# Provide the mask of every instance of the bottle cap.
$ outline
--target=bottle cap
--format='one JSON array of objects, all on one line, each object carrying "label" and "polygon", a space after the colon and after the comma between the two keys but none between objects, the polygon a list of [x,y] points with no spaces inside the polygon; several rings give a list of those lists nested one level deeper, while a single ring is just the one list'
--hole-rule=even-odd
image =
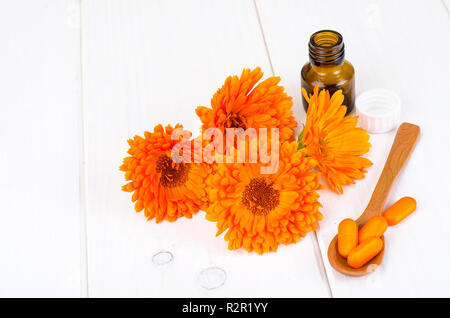
[{"label": "bottle cap", "polygon": [[389,131],[396,127],[399,123],[400,119],[401,105],[401,101],[398,95],[392,91],[385,89],[371,89],[364,92],[357,97],[355,103],[356,113],[359,117],[359,125],[370,133],[384,133]]}]

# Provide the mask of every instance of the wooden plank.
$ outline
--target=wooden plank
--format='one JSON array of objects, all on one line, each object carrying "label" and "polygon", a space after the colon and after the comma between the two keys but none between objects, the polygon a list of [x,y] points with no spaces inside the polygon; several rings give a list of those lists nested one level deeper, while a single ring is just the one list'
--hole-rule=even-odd
[{"label": "wooden plank", "polygon": [[0,6],[0,38],[2,42],[0,66],[0,143],[2,147],[0,158],[2,173],[0,185],[0,297],[78,297],[81,291],[80,276],[81,263],[79,185],[80,107],[79,14],[78,1],[1,1]]},{"label": "wooden plank", "polygon": [[[191,297],[234,296],[328,296],[325,278],[319,271],[311,235],[295,246],[283,247],[275,254],[260,256],[240,251],[229,252],[222,237],[215,238],[215,224],[205,220],[203,211],[190,220],[178,220],[175,224],[146,222],[143,215],[134,213],[129,194],[119,191],[125,179],[118,168],[127,150],[127,139],[146,130],[152,130],[155,125],[181,122],[189,129],[199,133],[200,122],[193,111],[197,105],[208,105],[212,95],[222,84],[226,76],[242,72],[242,68],[260,66],[270,77],[270,67],[252,1],[84,1],[82,5],[82,19],[83,101],[85,108],[88,195],[87,200],[89,280],[89,295],[95,297],[124,296],[148,297],[187,296]],[[170,251],[174,258],[168,265],[156,265],[151,258],[160,251]],[[209,290],[207,284],[218,283],[224,278],[225,271],[226,279],[223,286]],[[201,272],[208,267],[220,267],[209,272]]]},{"label": "wooden plank", "polygon": [[448,251],[450,217],[448,199],[450,174],[446,166],[450,155],[448,125],[449,109],[447,104],[449,64],[443,62],[444,57],[450,56],[450,43],[444,40],[448,38],[449,26],[448,14],[440,1],[415,2],[407,1],[281,1],[259,0],[257,4],[275,73],[283,78],[289,94],[294,96],[298,111],[305,116],[300,104],[300,69],[307,60],[307,45],[309,37],[313,32],[328,28],[337,30],[343,34],[346,47],[346,55],[355,67],[357,93],[370,88],[384,87],[396,91],[401,97],[403,104],[402,120],[418,124],[422,129],[422,136],[408,164],[394,187],[387,204],[391,204],[404,195],[415,197],[418,203],[418,210],[401,224],[389,229],[386,235],[386,252],[383,264],[374,274],[358,278],[346,277],[333,270],[329,265],[326,254],[329,242],[336,233],[338,223],[345,217],[356,218],[361,214],[368,202],[386,159],[395,133],[371,135],[372,148],[368,155],[374,164],[369,170],[366,178],[353,186],[346,187],[344,195],[339,196],[327,190],[322,191],[321,196],[325,217],[317,233],[323,257],[334,296],[374,297],[405,296],[450,296],[450,254],[443,251]]}]

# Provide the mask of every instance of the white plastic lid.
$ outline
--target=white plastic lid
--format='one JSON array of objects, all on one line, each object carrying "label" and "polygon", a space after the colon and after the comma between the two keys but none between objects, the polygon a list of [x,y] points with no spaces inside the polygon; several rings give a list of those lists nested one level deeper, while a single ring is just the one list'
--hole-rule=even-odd
[{"label": "white plastic lid", "polygon": [[401,109],[401,101],[398,95],[392,91],[385,89],[372,89],[364,92],[358,96],[355,102],[356,113],[359,117],[359,125],[371,133],[382,133],[387,132],[395,128],[399,124]]}]

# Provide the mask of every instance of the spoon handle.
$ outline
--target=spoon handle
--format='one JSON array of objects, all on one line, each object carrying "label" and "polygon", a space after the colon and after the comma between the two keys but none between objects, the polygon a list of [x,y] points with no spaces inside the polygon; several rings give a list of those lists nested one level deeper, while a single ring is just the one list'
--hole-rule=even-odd
[{"label": "spoon handle", "polygon": [[420,132],[420,127],[416,125],[408,123],[402,123],[398,129],[388,157],[374,191],[367,207],[365,211],[357,221],[358,225],[363,225],[373,216],[381,214],[390,191],[393,184],[397,178],[405,164],[408,160],[418,139]]}]

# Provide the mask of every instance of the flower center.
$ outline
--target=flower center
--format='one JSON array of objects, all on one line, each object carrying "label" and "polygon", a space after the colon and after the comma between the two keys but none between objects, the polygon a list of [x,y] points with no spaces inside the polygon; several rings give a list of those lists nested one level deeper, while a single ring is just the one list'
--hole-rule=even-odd
[{"label": "flower center", "polygon": [[244,190],[242,197],[242,202],[253,214],[258,215],[266,215],[272,210],[278,206],[280,193],[279,190],[273,189],[273,182],[270,181],[263,177],[258,178],[253,178]]},{"label": "flower center", "polygon": [[188,178],[188,173],[191,167],[182,162],[178,163],[173,162],[171,158],[165,154],[161,154],[158,158],[156,164],[156,172],[161,173],[160,180],[160,184],[164,187],[170,188],[179,186],[184,185]]},{"label": "flower center", "polygon": [[243,128],[244,130],[246,129],[246,125],[244,119],[240,114],[231,112],[228,115],[225,125],[226,128]]}]

